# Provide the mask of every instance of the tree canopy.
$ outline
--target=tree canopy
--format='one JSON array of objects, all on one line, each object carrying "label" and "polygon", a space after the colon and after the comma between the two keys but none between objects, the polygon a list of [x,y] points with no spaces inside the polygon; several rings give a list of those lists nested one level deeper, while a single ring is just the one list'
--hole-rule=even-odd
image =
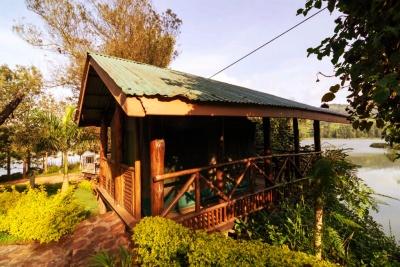
[{"label": "tree canopy", "polygon": [[390,0],[385,1],[377,0],[355,0],[351,1],[339,0],[307,0],[304,8],[298,10],[298,14],[307,15],[311,9],[322,9],[325,3],[329,11],[337,16],[333,35],[324,39],[318,46],[308,49],[308,55],[315,54],[319,60],[326,57],[330,58],[335,70],[335,76],[341,80],[340,84],[333,85],[322,98],[322,102],[326,103],[332,101],[339,90],[347,89],[350,93],[347,97],[349,105],[348,110],[354,129],[367,130],[373,125],[374,121],[379,128],[383,128],[383,136],[388,142],[400,143],[400,111],[399,107],[400,77],[400,1]]},{"label": "tree canopy", "polygon": [[176,38],[179,33],[180,27],[182,21],[169,9],[162,13],[158,13],[154,8],[150,0],[94,0],[86,1],[64,0],[26,0],[27,8],[38,15],[42,19],[44,26],[26,23],[22,21],[14,26],[14,30],[31,45],[66,56],[67,60],[63,68],[57,68],[54,74],[53,85],[71,87],[77,93],[80,86],[84,63],[87,51],[95,51],[162,67],[166,67],[178,53],[175,47]]},{"label": "tree canopy", "polygon": [[6,64],[5,65],[0,66],[0,125],[2,125],[16,110],[23,102],[28,102],[38,95],[41,91],[42,87],[42,76],[39,70],[33,66],[30,67],[18,66],[14,69],[9,68]]}]

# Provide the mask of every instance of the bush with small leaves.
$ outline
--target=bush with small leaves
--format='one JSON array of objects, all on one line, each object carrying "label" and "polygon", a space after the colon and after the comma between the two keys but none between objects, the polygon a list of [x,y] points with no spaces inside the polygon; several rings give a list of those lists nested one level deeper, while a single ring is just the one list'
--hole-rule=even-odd
[{"label": "bush with small leaves", "polygon": [[203,231],[194,232],[168,219],[157,217],[146,217],[134,229],[133,240],[137,248],[139,264],[150,266],[262,266],[319,266],[323,267],[328,266],[336,266],[328,262],[319,260],[313,256],[300,252],[294,252],[285,247],[271,246],[258,241],[246,241],[234,240],[219,233],[208,234]]},{"label": "bush with small leaves", "polygon": [[87,214],[83,208],[75,200],[73,196],[73,188],[63,193],[58,193],[49,197],[43,187],[39,189],[30,189],[22,194],[13,207],[9,208],[5,214],[3,214],[0,223],[0,231],[6,232],[22,240],[35,240],[41,243],[46,243],[54,240],[57,241],[64,235],[72,232],[76,224],[85,218]]},{"label": "bush with small leaves", "polygon": [[87,180],[84,180],[80,182],[79,183],[77,186],[79,188],[84,190],[91,191],[93,190],[93,186],[92,182],[91,182]]},{"label": "bush with small leaves", "polygon": [[187,261],[187,255],[192,238],[193,233],[188,229],[170,220],[159,217],[146,217],[137,224],[133,230],[133,241],[138,248],[138,260],[140,264],[147,266],[175,266],[186,265]]},{"label": "bush with small leaves", "polygon": [[6,213],[8,209],[9,209],[14,206],[21,196],[21,193],[13,189],[14,190],[8,191],[0,192],[0,216]]}]

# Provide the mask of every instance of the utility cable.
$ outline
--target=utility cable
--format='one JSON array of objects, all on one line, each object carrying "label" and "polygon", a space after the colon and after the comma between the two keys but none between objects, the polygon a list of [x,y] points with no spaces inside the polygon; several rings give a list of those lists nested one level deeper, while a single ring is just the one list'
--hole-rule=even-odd
[{"label": "utility cable", "polygon": [[217,75],[236,64],[247,57],[266,46],[282,36],[299,26],[315,16],[324,11],[328,7],[325,7],[312,15],[293,26],[287,30],[276,36],[267,42],[258,47],[235,61],[217,72],[208,78],[212,78]]}]

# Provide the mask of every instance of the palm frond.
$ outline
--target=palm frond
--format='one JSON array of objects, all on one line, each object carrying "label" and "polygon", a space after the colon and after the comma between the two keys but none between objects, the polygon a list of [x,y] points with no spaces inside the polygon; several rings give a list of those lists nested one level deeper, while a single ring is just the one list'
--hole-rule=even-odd
[{"label": "palm frond", "polygon": [[362,228],[362,226],[357,223],[353,220],[337,212],[332,212],[331,214],[333,218],[337,220],[340,223],[347,226],[354,228]]},{"label": "palm frond", "polygon": [[341,257],[344,257],[346,253],[345,250],[345,243],[344,241],[337,231],[331,227],[329,227],[329,226],[325,228],[325,232],[326,234],[324,238],[326,247],[330,247],[334,249]]}]

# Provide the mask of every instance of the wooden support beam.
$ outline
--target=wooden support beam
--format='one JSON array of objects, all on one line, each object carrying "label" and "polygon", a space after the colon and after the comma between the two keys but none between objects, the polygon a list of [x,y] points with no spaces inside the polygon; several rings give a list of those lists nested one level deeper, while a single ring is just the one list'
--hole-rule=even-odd
[{"label": "wooden support beam", "polygon": [[151,187],[151,202],[152,214],[153,216],[160,215],[164,207],[164,182],[162,181],[154,182],[152,178],[156,176],[164,173],[164,167],[165,147],[165,143],[163,139],[156,139],[151,141],[150,142],[150,165]]},{"label": "wooden support beam", "polygon": [[113,166],[113,177],[115,186],[114,191],[115,200],[118,205],[123,205],[123,180],[121,174],[120,164],[122,163],[123,135],[123,130],[122,126],[123,122],[123,112],[119,106],[116,106],[114,115],[113,120],[113,127],[114,137],[113,135],[114,141],[115,149],[113,149],[114,153],[114,157],[113,159],[115,163]]},{"label": "wooden support beam", "polygon": [[271,123],[270,118],[266,117],[265,116],[262,120],[263,124],[263,137],[264,153],[266,154],[270,154],[271,150]]},{"label": "wooden support beam", "polygon": [[[224,188],[224,180],[223,176],[224,174],[222,170],[218,169],[216,171],[216,182],[217,186],[215,187],[217,187],[219,191],[223,192]],[[220,201],[221,202],[222,202],[221,198]]]},{"label": "wooden support beam", "polygon": [[134,204],[133,202],[134,208],[134,217],[136,220],[140,220],[142,216],[141,211],[141,163],[138,159],[137,161],[136,159],[134,167],[134,184],[133,182],[134,190],[134,200],[133,198]]},{"label": "wooden support beam", "polygon": [[100,185],[101,187],[105,187],[106,181],[105,182],[106,177],[105,176],[105,167],[104,165],[106,161],[108,147],[107,149],[108,143],[108,127],[104,121],[102,121],[100,131],[100,152],[99,150],[100,162],[99,177]]},{"label": "wooden support beam", "polygon": [[[173,207],[177,204],[179,200],[183,195],[189,188],[192,185],[196,178],[196,176],[199,176],[198,172],[194,174],[191,175],[191,176],[185,183],[182,187],[177,193],[177,194],[165,210],[160,212],[161,216],[164,217],[170,212]],[[159,215],[158,213],[157,215]]]},{"label": "wooden support beam", "polygon": [[142,199],[141,192],[142,163],[141,159],[142,160],[140,148],[140,137],[141,135],[140,130],[139,123],[138,119],[134,119],[134,135],[129,138],[134,138],[134,174],[134,180],[132,184],[133,188],[133,199],[134,217],[136,220],[140,220],[142,216],[141,205],[141,197]]},{"label": "wooden support beam", "polygon": [[[267,117],[263,117],[262,122],[263,120],[263,143],[264,155],[271,155],[272,153],[271,131],[271,119]],[[265,184],[266,187],[271,185],[271,181],[273,181],[272,166],[272,158],[266,158],[264,161]]]},{"label": "wooden support beam", "polygon": [[314,145],[316,153],[321,151],[321,144],[320,127],[320,121],[316,120],[315,119],[313,123],[314,135]]},{"label": "wooden support beam", "polygon": [[198,212],[200,210],[201,206],[201,195],[200,174],[198,173],[196,173],[195,182],[195,211]]},{"label": "wooden support beam", "polygon": [[[300,148],[299,131],[299,127],[298,120],[297,118],[293,118],[293,131],[294,153],[298,154],[300,152]],[[295,156],[295,165],[298,170],[300,167],[300,160],[299,156]]]},{"label": "wooden support beam", "polygon": [[219,127],[218,140],[218,148],[217,159],[217,163],[224,162],[225,160],[225,121],[223,117],[218,120]]},{"label": "wooden support beam", "polygon": [[107,149],[108,141],[108,127],[104,121],[102,121],[100,131],[100,152],[99,150],[100,159],[106,159],[107,155],[107,153],[108,147]]}]

